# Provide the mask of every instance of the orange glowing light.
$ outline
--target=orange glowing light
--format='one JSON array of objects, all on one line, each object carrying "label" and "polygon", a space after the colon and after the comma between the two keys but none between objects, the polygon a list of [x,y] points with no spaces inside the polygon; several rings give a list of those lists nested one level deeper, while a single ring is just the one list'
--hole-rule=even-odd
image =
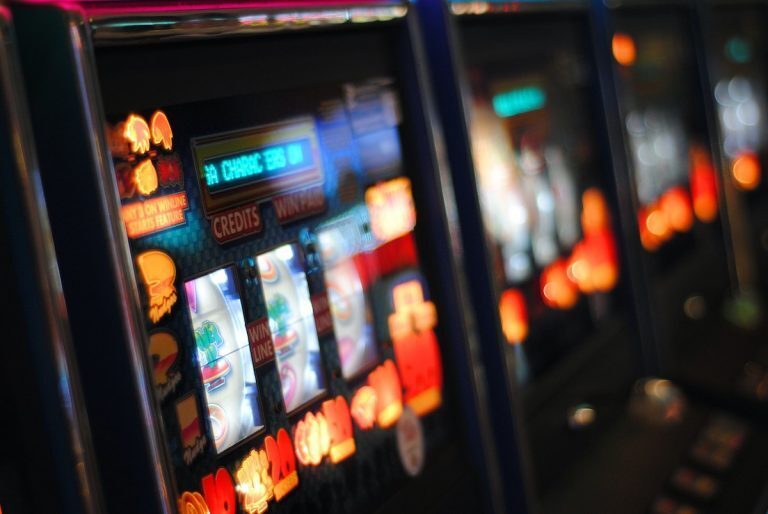
[{"label": "orange glowing light", "polygon": [[398,421],[403,411],[401,383],[394,362],[388,358],[384,363],[376,368],[369,374],[368,379],[369,385],[375,390],[376,398],[376,416],[378,425],[382,428],[388,428]]},{"label": "orange glowing light", "polygon": [[212,514],[235,514],[236,509],[235,498],[235,489],[233,481],[228,471],[224,468],[219,468],[215,474],[210,474],[204,477],[201,482],[204,499]]},{"label": "orange glowing light", "polygon": [[296,467],[296,458],[290,436],[286,430],[282,428],[278,430],[276,439],[270,435],[266,437],[264,443],[264,447],[271,465],[271,478],[274,485],[274,499],[279,502],[290,492],[297,487],[299,482]]},{"label": "orange glowing light", "polygon": [[698,146],[693,146],[690,151],[690,159],[691,163],[690,172],[690,183],[694,212],[699,220],[703,222],[713,222],[717,216],[718,212],[717,180],[715,171],[708,154],[706,150]]},{"label": "orange glowing light", "polygon": [[170,122],[164,112],[160,111],[156,111],[153,115],[150,122],[151,126],[151,130],[152,140],[155,145],[161,145],[166,150],[172,150],[172,143],[173,133],[170,126]]},{"label": "orange glowing light", "polygon": [[631,66],[636,62],[637,56],[637,52],[635,43],[633,39],[629,34],[623,33],[615,33],[612,39],[612,52],[615,59],[618,63],[624,66]]},{"label": "orange glowing light", "polygon": [[129,238],[137,238],[185,223],[185,212],[189,207],[188,198],[185,191],[126,204],[121,207],[121,216]]},{"label": "orange glowing light", "polygon": [[390,314],[388,321],[390,332],[390,337],[395,340],[405,337],[414,332],[430,330],[436,325],[437,321],[436,309],[432,301],[425,301],[422,283],[418,280],[412,280],[397,285],[392,290],[394,313]]},{"label": "orange glowing light", "polygon": [[351,415],[360,429],[367,430],[374,426],[376,419],[376,410],[377,398],[375,389],[370,386],[362,386],[354,395],[351,402]]},{"label": "orange glowing light", "polygon": [[541,292],[542,298],[545,304],[551,308],[565,310],[572,308],[579,299],[579,291],[576,285],[569,279],[567,271],[568,268],[567,263],[564,259],[558,259],[549,265],[542,271],[540,280]]},{"label": "orange glowing light", "polygon": [[612,232],[606,229],[587,236],[584,240],[575,245],[568,263],[567,273],[569,277],[578,287],[583,294],[591,294],[597,292],[607,292],[613,289],[618,281],[619,269],[616,247]]},{"label": "orange glowing light", "polygon": [[142,196],[148,196],[157,190],[158,186],[158,177],[157,172],[151,160],[152,159],[146,159],[134,168],[134,179],[137,190]]},{"label": "orange glowing light", "polygon": [[583,233],[587,235],[595,233],[609,228],[610,222],[610,217],[606,201],[602,193],[598,188],[593,187],[586,190],[582,196],[582,207],[581,221]]},{"label": "orange glowing light", "polygon": [[125,123],[123,134],[126,140],[130,143],[132,152],[142,154],[148,152],[150,148],[150,129],[146,121],[143,117],[137,115],[131,114]]},{"label": "orange glowing light", "polygon": [[180,514],[210,514],[210,511],[202,495],[198,492],[184,492],[178,500],[178,505]]},{"label": "orange glowing light", "polygon": [[663,212],[671,229],[681,233],[689,231],[692,227],[694,222],[693,210],[688,192],[686,189],[680,186],[675,186],[666,191],[662,196],[660,200],[660,208]]},{"label": "orange glowing light", "polygon": [[365,193],[365,200],[369,213],[372,232],[378,240],[383,242],[390,241],[406,234],[413,230],[416,222],[416,214],[411,189],[411,181],[403,176],[370,187]]},{"label": "orange glowing light", "polygon": [[252,449],[236,471],[237,488],[240,493],[244,510],[250,514],[261,514],[267,510],[269,501],[274,496],[274,488],[272,479],[268,472],[269,464],[266,452],[262,450],[258,451]]},{"label": "orange glowing light", "polygon": [[322,403],[323,414],[327,421],[329,434],[331,443],[329,451],[329,455],[331,462],[335,464],[344,460],[354,454],[356,450],[356,446],[353,434],[352,422],[348,403],[343,396],[338,396],[334,399],[328,400]]},{"label": "orange glowing light", "polygon": [[645,220],[645,225],[649,233],[663,241],[665,241],[671,237],[672,231],[670,227],[665,213],[660,209],[658,204],[654,204],[650,207]]},{"label": "orange glowing light", "polygon": [[302,464],[306,466],[310,465],[314,466],[319,465],[322,460],[323,456],[327,454],[330,448],[330,438],[327,421],[324,415],[321,412],[316,415],[308,411],[304,418],[297,423],[294,433],[294,445],[298,461]]},{"label": "orange glowing light", "polygon": [[165,315],[170,313],[177,300],[177,295],[174,283],[176,275],[175,264],[169,255],[157,250],[151,250],[139,254],[136,259],[142,278],[145,283],[149,302],[149,318],[155,324]]},{"label": "orange glowing light", "polygon": [[746,152],[739,155],[733,162],[731,168],[732,176],[737,187],[742,190],[747,191],[753,190],[760,184],[761,178],[761,166],[758,158],[753,152]]},{"label": "orange glowing light", "polygon": [[518,344],[523,342],[526,338],[528,334],[528,316],[527,309],[524,297],[521,291],[515,288],[506,290],[502,293],[499,304],[499,311],[503,332],[508,343],[513,344]]}]

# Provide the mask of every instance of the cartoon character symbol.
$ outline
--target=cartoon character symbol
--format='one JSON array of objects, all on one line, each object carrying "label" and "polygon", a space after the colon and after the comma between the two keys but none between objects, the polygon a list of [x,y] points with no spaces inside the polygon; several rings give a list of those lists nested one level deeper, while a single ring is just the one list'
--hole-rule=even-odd
[{"label": "cartoon character symbol", "polygon": [[131,114],[125,123],[123,134],[126,140],[130,143],[132,152],[142,154],[148,152],[150,148],[150,129],[143,117],[137,115]]},{"label": "cartoon character symbol", "polygon": [[170,313],[177,300],[177,295],[174,283],[176,275],[176,269],[173,261],[170,256],[159,250],[150,250],[137,255],[137,262],[142,278],[146,285],[150,308],[148,313],[151,321],[156,324],[164,315]]},{"label": "cartoon character symbol", "polygon": [[183,447],[188,450],[194,448],[198,441],[202,437],[202,433],[196,398],[192,393],[176,403],[176,408],[182,442]]},{"label": "cartoon character symbol", "polygon": [[230,372],[231,367],[227,359],[219,358],[219,348],[225,344],[217,324],[207,320],[202,323],[201,327],[194,331],[196,346],[204,357],[205,364],[202,369],[203,382],[207,390],[211,392],[224,385],[226,381],[226,375]]},{"label": "cartoon character symbol", "polygon": [[159,386],[163,386],[169,383],[172,373],[170,371],[178,356],[178,344],[175,337],[168,332],[156,332],[150,336],[149,352],[153,359],[154,363],[154,373],[155,383]]},{"label": "cartoon character symbol", "polygon": [[134,178],[137,190],[142,196],[148,196],[157,190],[158,186],[158,174],[151,160],[152,159],[144,159],[134,170]]},{"label": "cartoon character symbol", "polygon": [[156,111],[151,118],[151,128],[152,142],[156,145],[161,145],[166,150],[172,150],[172,141],[173,135],[168,118],[163,111]]}]

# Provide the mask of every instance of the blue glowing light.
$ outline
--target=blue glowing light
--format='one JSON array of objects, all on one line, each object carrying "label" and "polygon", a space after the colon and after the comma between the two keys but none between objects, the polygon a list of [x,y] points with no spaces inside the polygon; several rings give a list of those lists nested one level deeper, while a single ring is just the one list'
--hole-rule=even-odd
[{"label": "blue glowing light", "polygon": [[314,166],[314,160],[310,138],[305,138],[243,151],[232,154],[205,159],[202,163],[204,181],[207,188],[211,194],[238,186],[255,183],[267,179],[288,174]]},{"label": "blue glowing light", "polygon": [[546,93],[540,87],[534,86],[527,86],[503,92],[494,96],[492,101],[494,110],[499,117],[510,117],[540,109],[544,107],[546,103]]}]

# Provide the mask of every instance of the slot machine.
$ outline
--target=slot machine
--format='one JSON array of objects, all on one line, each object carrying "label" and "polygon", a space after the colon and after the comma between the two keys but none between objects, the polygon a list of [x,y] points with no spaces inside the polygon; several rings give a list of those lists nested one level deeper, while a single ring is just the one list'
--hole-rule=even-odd
[{"label": "slot machine", "polygon": [[[744,247],[744,257],[739,262],[739,271],[745,282],[744,294],[751,297],[758,307],[762,307],[766,282],[765,270],[766,242],[765,186],[762,176],[766,161],[765,106],[766,93],[765,62],[766,43],[759,27],[766,14],[764,6],[758,3],[711,2],[704,5],[701,10],[706,44],[711,99],[717,118],[719,148],[722,163],[724,188],[728,193],[728,211],[735,233]],[[765,384],[766,356],[760,349],[750,357],[734,387],[748,398],[764,401],[766,397]],[[763,323],[755,322],[764,333]]]},{"label": "slot machine", "polygon": [[468,327],[459,303],[462,293],[440,186],[445,180],[438,165],[409,6],[395,2],[282,4],[250,2],[214,4],[85,2],[18,4],[15,9],[36,138],[45,146],[41,168],[107,505],[110,512],[256,513],[271,512],[440,512],[450,509],[498,508],[493,455]]},{"label": "slot machine", "polygon": [[699,9],[692,3],[621,2],[606,11],[606,21],[622,133],[625,141],[645,274],[648,279],[657,346],[659,372],[693,390],[732,403],[740,403],[738,385],[745,366],[757,350],[763,329],[761,320],[754,260],[745,234],[748,225],[733,181],[721,173],[720,147],[716,138],[716,118],[724,116],[731,120],[737,111],[716,113],[711,103]]},{"label": "slot machine", "polygon": [[[526,509],[536,512],[685,512],[749,512],[764,486],[761,459],[750,459],[734,472],[734,456],[765,451],[764,437],[754,436],[745,450],[746,433],[760,432],[747,422],[716,412],[697,399],[687,400],[676,384],[652,376],[662,372],[657,310],[674,320],[683,303],[667,306],[686,279],[681,270],[666,270],[666,284],[656,275],[649,281],[635,203],[636,186],[630,179],[612,94],[611,73],[600,52],[604,7],[582,2],[432,2],[419,3],[435,93],[443,124],[461,224],[464,255],[489,388],[497,393],[492,408],[497,415],[511,411],[523,450],[521,470],[526,484]],[[658,132],[647,136],[674,160],[649,167],[660,176],[645,177],[645,187],[654,188],[669,174],[665,199],[653,198],[679,236],[657,266],[677,261],[704,288],[700,294],[717,294],[723,285],[706,283],[697,267],[721,265],[727,278],[726,258],[719,232],[699,242],[697,212],[688,190],[681,186],[688,176],[688,149],[676,155],[685,128],[659,115]],[[696,146],[692,152],[703,171],[704,207],[719,207],[711,158]],[[721,454],[727,462],[714,478],[709,474],[720,435],[739,444]],[[670,319],[680,338],[696,336],[694,330]],[[496,438],[506,440],[510,434],[497,424]]]},{"label": "slot machine", "polygon": [[6,443],[0,451],[0,512],[11,514],[31,514],[41,512],[60,512],[70,514],[96,514],[99,510],[99,487],[83,404],[66,324],[66,309],[60,296],[59,279],[50,239],[45,206],[40,189],[34,146],[26,117],[26,105],[19,73],[11,15],[5,4],[0,4],[0,187],[0,272],[3,278],[0,290],[0,302],[2,306],[3,348],[0,370],[0,401],[3,421],[0,435]]}]

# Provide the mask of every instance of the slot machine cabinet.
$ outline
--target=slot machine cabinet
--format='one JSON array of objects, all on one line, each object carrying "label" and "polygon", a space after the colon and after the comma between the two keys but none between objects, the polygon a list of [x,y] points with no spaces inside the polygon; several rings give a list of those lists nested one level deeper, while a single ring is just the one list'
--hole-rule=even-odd
[{"label": "slot machine cabinet", "polygon": [[[766,82],[765,71],[766,41],[759,27],[767,13],[764,5],[756,2],[708,2],[700,8],[706,45],[710,88],[710,97],[717,119],[718,137],[723,173],[723,189],[728,193],[727,202],[734,238],[738,238],[744,248],[743,254],[736,264],[743,296],[748,300],[744,305],[762,310],[766,287],[765,265],[767,252],[765,244],[766,222],[765,204],[766,192],[762,171],[766,163],[766,127],[765,116]],[[745,366],[736,386],[739,392],[750,398],[764,401],[766,397],[761,384],[765,377],[765,355],[758,351]],[[754,323],[761,333],[765,333],[761,315]]]},{"label": "slot machine cabinet", "polygon": [[[738,383],[745,365],[755,353],[762,331],[758,307],[749,294],[755,290],[754,265],[743,232],[745,227],[732,182],[723,180],[719,147],[716,137],[716,116],[711,101],[698,8],[692,3],[621,2],[606,11],[610,58],[614,76],[640,239],[643,247],[643,270],[648,280],[657,346],[658,372],[693,390],[739,403]],[[675,196],[685,197],[685,210],[693,213],[689,229],[674,229],[672,210]]]},{"label": "slot machine cabinet", "polygon": [[3,329],[3,357],[0,363],[0,403],[3,413],[0,435],[5,443],[0,451],[0,511],[8,513],[31,514],[41,512],[60,512],[70,514],[95,514],[99,511],[99,488],[80,388],[72,353],[56,263],[51,244],[46,210],[39,182],[34,146],[28,123],[10,11],[0,2],[0,190],[0,272],[3,278],[0,290],[1,322]]},{"label": "slot machine cabinet", "polygon": [[415,511],[498,508],[493,486],[496,477],[474,375],[476,368],[465,325],[444,207],[427,103],[423,95],[409,6],[397,2],[275,5],[249,2],[200,7],[193,4],[83,2],[71,5],[16,5],[35,134],[47,147],[41,166],[88,404],[109,512],[170,512],[201,513]]},{"label": "slot machine cabinet", "polygon": [[[591,48],[591,23],[588,3],[428,2],[421,13],[434,83],[445,130],[468,269],[483,345],[490,389],[512,389],[511,398],[493,405],[496,411],[513,411],[520,425],[528,487],[529,509],[556,513],[553,501],[564,493],[607,439],[619,437],[621,423],[627,423],[625,402],[632,383],[641,373],[640,343],[633,305],[640,303],[628,286],[630,274],[620,252],[624,237],[623,222],[605,132],[598,75]],[[583,512],[611,511],[584,491]]]}]

